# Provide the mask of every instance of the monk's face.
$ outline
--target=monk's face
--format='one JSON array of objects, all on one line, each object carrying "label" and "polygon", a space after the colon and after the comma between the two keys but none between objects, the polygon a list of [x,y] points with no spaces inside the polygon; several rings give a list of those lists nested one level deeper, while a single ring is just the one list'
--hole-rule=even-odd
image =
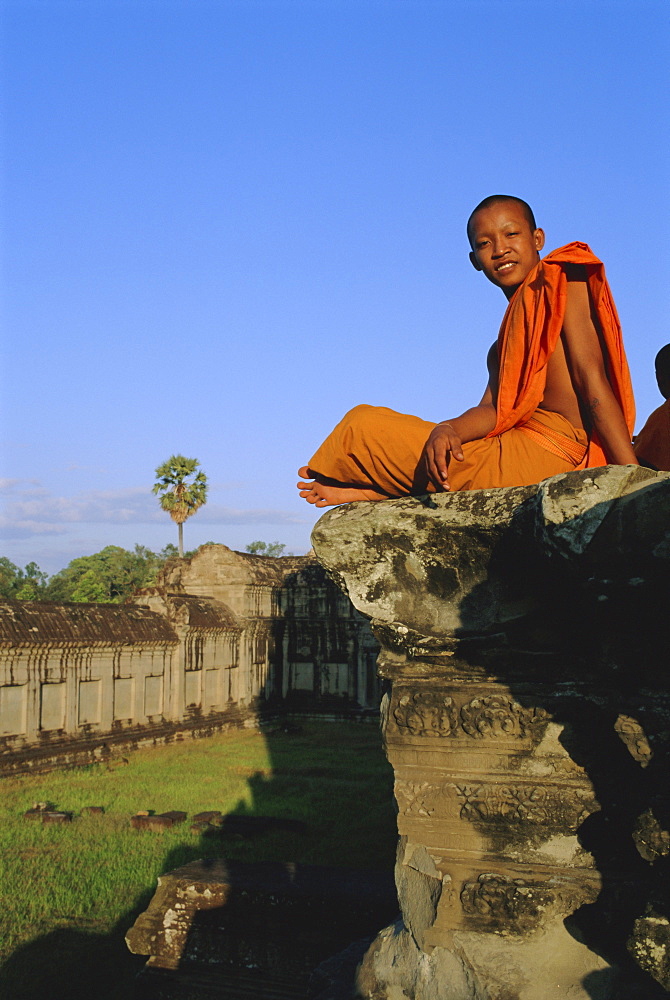
[{"label": "monk's face", "polygon": [[540,229],[532,230],[522,206],[513,201],[502,201],[494,204],[476,213],[471,222],[470,231],[472,250],[470,260],[476,269],[483,272],[490,281],[502,289],[509,299],[539,260],[539,253],[544,245],[544,232]]}]

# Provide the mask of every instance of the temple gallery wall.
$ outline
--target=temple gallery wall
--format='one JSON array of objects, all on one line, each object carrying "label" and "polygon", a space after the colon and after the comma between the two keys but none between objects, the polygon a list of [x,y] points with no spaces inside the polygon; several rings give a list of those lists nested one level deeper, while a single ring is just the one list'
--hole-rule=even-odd
[{"label": "temple gallery wall", "polygon": [[156,587],[137,593],[132,603],[122,605],[64,604],[10,601],[0,603],[0,767],[5,773],[97,759],[127,745],[173,738],[176,733],[203,733],[233,725],[255,724],[263,713],[282,710],[324,713],[361,712],[379,707],[379,685],[375,664],[378,648],[367,623],[312,557],[266,557],[234,552],[222,545],[206,545],[191,558],[166,565]]}]

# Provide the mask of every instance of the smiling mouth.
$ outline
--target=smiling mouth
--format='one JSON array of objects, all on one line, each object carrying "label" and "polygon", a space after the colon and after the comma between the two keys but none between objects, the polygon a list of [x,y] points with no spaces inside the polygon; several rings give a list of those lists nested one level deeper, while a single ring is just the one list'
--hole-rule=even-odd
[{"label": "smiling mouth", "polygon": [[516,264],[516,261],[506,261],[495,268],[496,273],[505,272],[517,265]]}]

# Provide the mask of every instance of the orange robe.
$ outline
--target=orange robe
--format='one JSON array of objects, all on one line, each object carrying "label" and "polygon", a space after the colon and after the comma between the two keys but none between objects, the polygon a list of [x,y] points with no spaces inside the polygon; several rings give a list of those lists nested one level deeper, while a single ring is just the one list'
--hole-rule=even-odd
[{"label": "orange robe", "polygon": [[[607,376],[632,435],[635,415],[633,393],[616,310],[602,264],[586,244],[574,242],[549,254],[533,268],[511,299],[502,322],[498,342],[500,368],[496,426],[485,438],[463,443],[464,461],[449,460],[449,480],[452,491],[533,484],[561,472],[608,464],[599,439],[573,427],[564,416],[539,408],[545,389],[547,365],[561,333],[567,296],[566,264],[585,265],[591,300],[601,329]],[[420,493],[428,489],[418,461],[434,423],[384,408],[362,405],[348,412],[308,463],[311,471],[339,482],[372,487],[392,497]]]},{"label": "orange robe", "polygon": [[664,471],[670,471],[670,400],[666,400],[662,405],[652,412],[641,431],[636,437],[634,443],[634,450],[639,460],[649,463],[659,470]]}]

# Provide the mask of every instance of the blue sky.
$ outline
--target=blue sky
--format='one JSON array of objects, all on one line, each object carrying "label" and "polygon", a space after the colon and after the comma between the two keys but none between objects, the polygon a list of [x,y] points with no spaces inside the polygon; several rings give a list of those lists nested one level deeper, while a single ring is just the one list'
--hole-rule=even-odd
[{"label": "blue sky", "polygon": [[670,52],[668,3],[588,0],[435,0],[75,0],[5,0],[3,7],[3,138],[2,553],[21,566],[33,559],[49,573],[108,544],[161,546],[176,539],[176,528],[150,493],[155,467],[176,452],[198,458],[211,483],[210,501],[184,528],[187,548],[212,539],[239,549],[258,537],[304,553],[317,513],[297,497],[295,472],[346,409],[359,402],[381,404],[438,421],[477,402],[486,383],[484,356],[496,334],[506,301],[468,262],[464,225],[472,207],[489,193],[515,193],[532,203],[550,248],[582,239],[605,261],[624,329],[641,421],[661,401],[653,378],[653,356],[670,338],[668,105]]}]

